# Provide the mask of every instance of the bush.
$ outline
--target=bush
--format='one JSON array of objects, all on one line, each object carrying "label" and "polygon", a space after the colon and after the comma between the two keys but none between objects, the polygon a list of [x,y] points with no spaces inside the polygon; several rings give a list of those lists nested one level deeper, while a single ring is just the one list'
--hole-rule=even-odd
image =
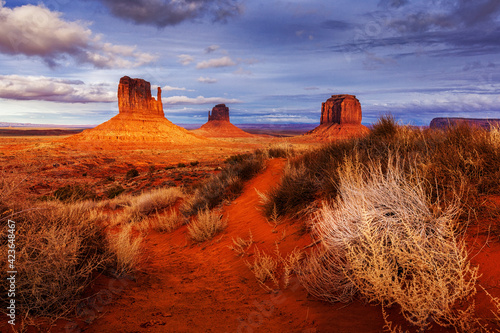
[{"label": "bush", "polygon": [[[58,202],[47,202],[20,212],[11,218],[16,221],[16,268],[21,279],[16,280],[16,307],[19,311],[20,317],[27,315],[55,316],[69,313],[76,305],[82,293],[90,283],[94,272],[101,270],[111,264],[111,257],[106,246],[104,229],[93,218],[93,202],[81,202],[69,204]],[[2,270],[1,277],[5,282],[7,269],[6,251],[4,260],[2,260]],[[7,248],[7,237],[1,237],[1,248]],[[3,228],[2,235],[7,235],[6,229],[6,223],[2,223]],[[7,294],[2,294],[1,301],[6,301]]]},{"label": "bush", "polygon": [[452,325],[456,327],[464,325],[474,319],[463,314],[473,312],[473,304],[464,313],[453,307],[461,301],[467,301],[475,292],[475,284],[478,278],[477,269],[470,266],[465,244],[457,240],[454,231],[454,219],[458,210],[456,205],[445,207],[438,213],[433,212],[424,187],[425,182],[416,170],[405,171],[405,164],[391,159],[385,167],[376,162],[368,166],[361,165],[352,159],[348,159],[340,172],[339,197],[335,207],[325,205],[317,214],[312,227],[315,237],[321,240],[321,248],[311,256],[303,268],[302,282],[311,294],[329,301],[350,301],[356,292],[368,301],[378,303],[385,307],[395,304],[400,305],[402,314],[408,322],[423,329],[427,328],[431,320],[443,326]]},{"label": "bush", "polygon": [[176,210],[173,209],[166,214],[162,215],[157,214],[157,219],[154,225],[154,229],[160,232],[172,232],[185,223],[185,219],[182,215],[178,214]]},{"label": "bush", "polygon": [[186,164],[182,163],[178,163],[177,166],[178,168],[182,168],[186,167]]},{"label": "bush", "polygon": [[116,197],[125,191],[125,190],[122,186],[118,185],[116,185],[106,190],[105,195],[108,199],[112,199]]},{"label": "bush", "polygon": [[193,161],[189,163],[191,164],[189,165],[193,166],[197,166],[199,163],[199,161]]},{"label": "bush", "polygon": [[142,236],[134,236],[132,232],[131,225],[126,225],[117,232],[109,235],[108,240],[110,250],[115,262],[115,269],[118,276],[121,276],[133,272],[139,262],[140,251],[140,247],[142,240]]},{"label": "bush", "polygon": [[58,200],[66,202],[70,202],[88,200],[95,199],[97,196],[95,192],[89,187],[85,185],[66,185],[61,187],[60,187],[54,191],[54,197]]},{"label": "bush", "polygon": [[136,177],[140,175],[139,174],[138,170],[134,168],[135,169],[131,169],[127,171],[126,176],[127,179],[131,179]]},{"label": "bush", "polygon": [[225,229],[227,226],[227,221],[220,213],[211,211],[208,209],[206,209],[199,211],[195,219],[188,227],[188,232],[191,239],[196,242],[202,242],[211,239],[218,233]]}]

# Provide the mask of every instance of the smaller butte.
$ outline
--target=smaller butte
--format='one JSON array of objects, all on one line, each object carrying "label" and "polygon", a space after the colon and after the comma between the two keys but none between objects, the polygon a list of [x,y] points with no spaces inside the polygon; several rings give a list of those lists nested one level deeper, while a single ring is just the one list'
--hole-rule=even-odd
[{"label": "smaller butte", "polygon": [[320,140],[329,140],[342,139],[362,136],[369,133],[369,129],[365,126],[361,124],[362,117],[361,104],[355,95],[342,94],[338,95],[332,95],[326,102],[322,103],[320,125],[306,134],[311,135]]},{"label": "smaller butte", "polygon": [[219,104],[212,108],[212,112],[208,111],[208,121],[198,129],[191,132],[205,137],[218,138],[241,137],[252,137],[253,135],[242,130],[234,125],[230,122],[229,113],[229,108],[224,104]]}]

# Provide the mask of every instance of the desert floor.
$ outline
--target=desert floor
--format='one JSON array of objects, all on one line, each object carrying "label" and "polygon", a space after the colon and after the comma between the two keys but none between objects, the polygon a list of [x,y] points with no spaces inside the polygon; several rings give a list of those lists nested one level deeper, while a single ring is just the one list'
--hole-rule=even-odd
[{"label": "desert floor", "polygon": [[[78,315],[57,320],[37,319],[25,328],[27,332],[303,332],[382,332],[384,323],[379,305],[365,304],[361,300],[346,304],[332,304],[312,298],[293,276],[285,288],[286,281],[280,281],[280,288],[270,283],[265,287],[258,283],[253,273],[246,265],[258,250],[274,256],[285,256],[296,248],[308,251],[311,240],[303,227],[304,221],[287,220],[277,226],[270,225],[260,210],[260,198],[257,192],[265,193],[279,182],[286,160],[274,159],[268,161],[265,171],[246,183],[242,194],[232,202],[225,202],[222,208],[224,216],[229,220],[227,229],[210,241],[195,245],[188,239],[186,225],[171,233],[145,232],[142,260],[138,270],[132,275],[118,279],[104,275],[98,276],[85,294],[88,298],[79,307]],[[60,136],[0,137],[0,170],[4,177],[18,183],[15,195],[33,197],[48,195],[59,187],[69,184],[86,184],[93,187],[100,196],[113,184],[121,184],[129,194],[160,186],[192,186],[219,170],[229,156],[253,151],[286,140],[298,150],[314,148],[320,144],[305,138],[285,138],[263,137],[237,139],[209,140],[204,146],[187,146],[165,143],[142,146],[136,144],[100,143],[75,144]],[[480,267],[481,283],[493,296],[500,296],[499,282],[500,272],[500,243],[499,238],[477,233],[472,227],[468,232],[468,246],[473,257],[472,262]],[[254,243],[245,254],[239,255],[229,247],[237,237],[248,238],[251,232]],[[489,318],[491,305],[483,291],[478,289],[476,300],[479,315]],[[393,323],[404,323],[396,307],[387,310]],[[124,176],[132,168],[139,170],[139,176],[130,180]],[[454,332],[434,325],[430,332]],[[0,331],[9,333],[10,327],[1,322]],[[500,206],[500,198],[493,197],[490,204]]]}]

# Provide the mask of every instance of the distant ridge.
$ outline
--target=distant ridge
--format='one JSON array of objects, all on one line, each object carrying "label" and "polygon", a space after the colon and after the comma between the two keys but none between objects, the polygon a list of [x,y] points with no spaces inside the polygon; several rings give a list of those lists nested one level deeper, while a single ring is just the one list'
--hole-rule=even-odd
[{"label": "distant ridge", "polygon": [[462,123],[466,123],[472,125],[487,129],[489,130],[492,125],[496,126],[500,126],[500,119],[473,118],[449,117],[438,117],[431,120],[429,127],[433,129],[444,129],[450,126],[455,126]]}]

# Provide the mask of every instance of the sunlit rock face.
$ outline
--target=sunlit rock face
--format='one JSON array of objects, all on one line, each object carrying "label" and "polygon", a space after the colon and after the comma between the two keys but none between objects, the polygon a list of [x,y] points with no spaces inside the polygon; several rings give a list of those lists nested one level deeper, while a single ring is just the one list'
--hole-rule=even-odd
[{"label": "sunlit rock face", "polygon": [[326,102],[322,103],[321,116],[320,124],[327,124],[331,123],[338,124],[361,124],[362,116],[361,105],[358,99],[353,95],[342,94],[340,95],[332,95]]},{"label": "sunlit rock face", "polygon": [[208,121],[225,121],[229,122],[230,121],[229,116],[229,108],[224,104],[219,104],[214,107],[213,108],[211,112],[209,110],[208,117]]},{"label": "sunlit rock face", "polygon": [[142,79],[133,79],[127,76],[123,76],[120,80],[118,87],[118,101],[119,113],[128,114],[139,114],[156,116],[155,115],[164,117],[163,106],[161,100],[161,88],[158,86],[157,101],[151,94],[151,87],[150,83]]},{"label": "sunlit rock face", "polygon": [[321,141],[329,141],[338,139],[342,139],[354,137],[359,137],[369,133],[369,129],[361,124],[362,116],[361,105],[359,101],[354,95],[345,94],[333,95],[326,101],[322,103],[320,125],[306,134],[314,136]]}]

